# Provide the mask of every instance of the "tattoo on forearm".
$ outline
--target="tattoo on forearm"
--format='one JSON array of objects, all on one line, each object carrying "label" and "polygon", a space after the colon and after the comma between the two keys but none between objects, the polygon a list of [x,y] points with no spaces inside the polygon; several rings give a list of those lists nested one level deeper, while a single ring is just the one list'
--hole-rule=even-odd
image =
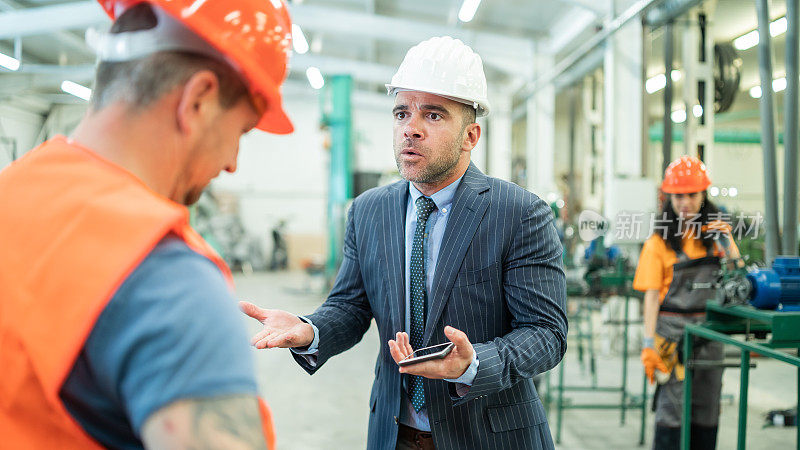
[{"label": "tattoo on forearm", "polygon": [[175,448],[197,450],[214,449],[249,450],[266,448],[257,399],[251,396],[230,396],[219,398],[183,400],[167,406],[151,416],[143,427],[142,437],[147,449]]},{"label": "tattoo on forearm", "polygon": [[204,400],[194,404],[191,409],[192,427],[197,437],[197,446],[189,447],[194,449],[217,448],[229,448],[228,445],[236,443],[244,448],[265,448],[264,438],[262,430],[258,407],[253,398],[248,397],[230,398]]}]

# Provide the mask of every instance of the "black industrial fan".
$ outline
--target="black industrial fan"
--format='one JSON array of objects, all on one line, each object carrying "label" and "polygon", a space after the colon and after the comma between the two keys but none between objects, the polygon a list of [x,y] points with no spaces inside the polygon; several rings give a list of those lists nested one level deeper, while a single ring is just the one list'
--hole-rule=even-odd
[{"label": "black industrial fan", "polygon": [[730,108],[734,101],[739,88],[741,75],[742,61],[734,47],[729,43],[722,43],[714,45],[714,72],[715,94],[715,112],[720,113],[726,111]]}]

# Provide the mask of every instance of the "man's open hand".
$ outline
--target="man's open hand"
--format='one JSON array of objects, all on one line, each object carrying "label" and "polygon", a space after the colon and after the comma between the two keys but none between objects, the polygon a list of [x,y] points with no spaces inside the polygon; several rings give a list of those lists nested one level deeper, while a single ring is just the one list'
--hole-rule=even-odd
[{"label": "man's open hand", "polygon": [[251,344],[258,349],[278,347],[282,348],[305,347],[311,344],[314,338],[313,326],[299,319],[296,315],[280,310],[266,310],[248,302],[240,301],[239,306],[244,313],[262,323],[264,328],[251,338]]}]

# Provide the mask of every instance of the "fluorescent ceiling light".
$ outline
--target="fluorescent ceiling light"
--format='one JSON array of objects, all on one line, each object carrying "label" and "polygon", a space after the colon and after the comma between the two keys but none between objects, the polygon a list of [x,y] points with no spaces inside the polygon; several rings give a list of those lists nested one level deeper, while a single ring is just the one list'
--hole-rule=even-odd
[{"label": "fluorescent ceiling light", "polygon": [[682,123],[686,121],[686,111],[682,108],[672,111],[671,116],[671,120],[675,123]]},{"label": "fluorescent ceiling light", "polygon": [[[734,47],[738,50],[746,50],[755,46],[759,43],[758,30],[756,29],[745,34],[733,40]],[[784,16],[770,23],[770,35],[773,37],[777,36],[786,32],[787,28],[787,24],[786,17]]]},{"label": "fluorescent ceiling light", "polygon": [[10,70],[15,71],[19,69],[20,65],[20,61],[15,58],[9,56],[4,54],[0,53],[0,66],[4,67]]},{"label": "fluorescent ceiling light", "polygon": [[86,87],[68,80],[64,80],[61,85],[61,89],[65,92],[80,98],[84,100],[89,101],[91,97],[92,90]]},{"label": "fluorescent ceiling light", "polygon": [[293,47],[295,51],[299,54],[305,54],[309,49],[309,45],[303,32],[301,28],[298,24],[292,24],[292,33]]},{"label": "fluorescent ceiling light", "polygon": [[753,47],[757,45],[759,41],[758,33],[756,29],[743,35],[738,38],[734,39],[733,43],[734,47],[738,50],[745,50]]},{"label": "fluorescent ceiling light", "polygon": [[[645,88],[648,94],[652,94],[664,88],[666,84],[666,78],[664,74],[658,74],[646,80],[645,84]],[[671,74],[671,78],[673,82],[679,81],[682,77],[682,73],[678,70],[672,70]]]},{"label": "fluorescent ceiling light", "polygon": [[320,71],[317,67],[309,67],[306,71],[307,78],[312,88],[317,89],[321,89],[324,85],[324,79]]},{"label": "fluorescent ceiling light", "polygon": [[778,92],[782,91],[786,89],[787,83],[787,81],[785,77],[781,77],[783,78],[774,79],[772,82],[772,87],[774,92]]},{"label": "fluorescent ceiling light", "polygon": [[773,37],[785,33],[787,30],[787,26],[788,26],[786,17],[784,16],[770,23],[770,35]]},{"label": "fluorescent ceiling light", "polygon": [[[773,80],[772,85],[773,92],[780,92],[786,89],[787,81],[785,77],[781,77]],[[749,89],[749,94],[752,98],[759,99],[762,95],[762,89],[760,85],[757,85]]]},{"label": "fluorescent ceiling light", "polygon": [[645,81],[645,89],[648,94],[652,94],[664,88],[666,84],[666,78],[664,74],[659,74],[650,78]]},{"label": "fluorescent ceiling light", "polygon": [[481,0],[464,0],[460,9],[458,15],[459,20],[463,22],[468,22],[472,20],[480,4]]}]

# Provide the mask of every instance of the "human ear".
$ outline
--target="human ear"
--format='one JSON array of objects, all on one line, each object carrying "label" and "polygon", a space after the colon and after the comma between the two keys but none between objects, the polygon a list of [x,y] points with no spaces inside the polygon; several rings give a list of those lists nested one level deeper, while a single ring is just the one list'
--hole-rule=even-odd
[{"label": "human ear", "polygon": [[213,72],[206,70],[201,70],[192,75],[189,79],[179,90],[180,96],[177,107],[176,116],[178,129],[184,134],[193,135],[203,128],[207,127],[220,107],[219,102],[219,81]]}]

